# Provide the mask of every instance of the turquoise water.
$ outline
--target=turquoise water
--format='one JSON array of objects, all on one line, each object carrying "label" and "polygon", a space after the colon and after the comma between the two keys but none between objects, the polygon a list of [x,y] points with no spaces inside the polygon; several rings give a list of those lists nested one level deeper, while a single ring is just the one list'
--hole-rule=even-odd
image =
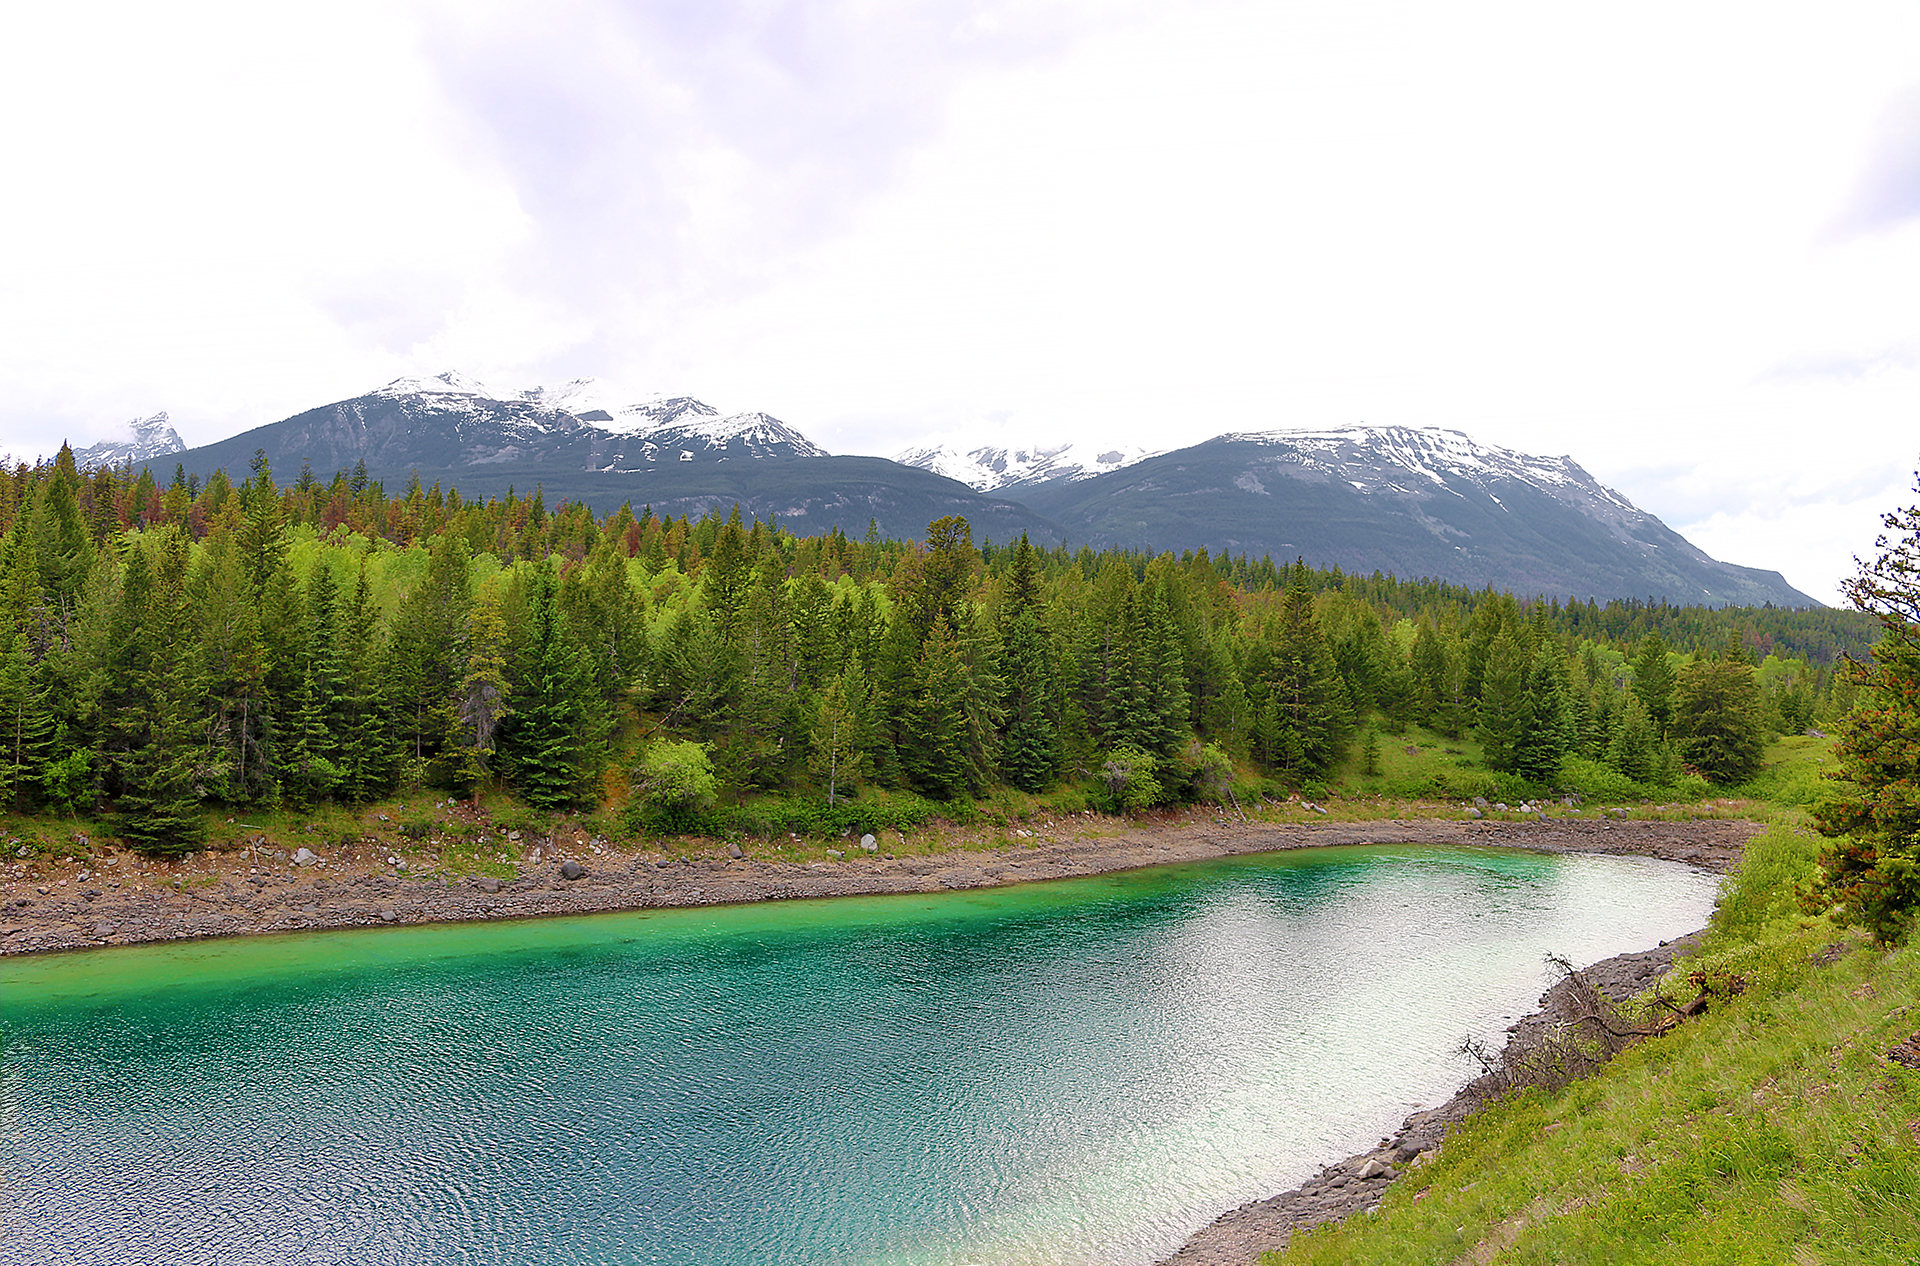
[{"label": "turquoise water", "polygon": [[1467,849],[1373,847],[1274,854],[997,890],[129,947],[0,962],[0,1263],[889,1263],[1114,1266],[1155,1261],[1225,1209],[1283,1188],[1391,1131],[1416,1104],[1442,1101],[1471,1071],[1449,1053],[1468,1033],[1492,1038],[1538,997],[1549,950],[1585,963],[1700,927],[1711,907],[1714,878],[1669,862]]}]

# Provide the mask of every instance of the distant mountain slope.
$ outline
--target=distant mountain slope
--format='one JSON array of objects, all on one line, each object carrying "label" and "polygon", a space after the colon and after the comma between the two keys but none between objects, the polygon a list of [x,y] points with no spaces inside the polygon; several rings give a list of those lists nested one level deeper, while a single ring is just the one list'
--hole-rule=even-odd
[{"label": "distant mountain slope", "polygon": [[802,532],[864,533],[871,519],[886,536],[918,539],[932,519],[958,513],[972,521],[976,538],[1007,542],[1025,531],[1038,542],[1304,557],[1318,565],[1564,596],[1657,597],[1680,603],[1818,606],[1775,573],[1718,563],[1564,457],[1540,458],[1478,444],[1457,431],[1380,427],[1233,434],[1143,460],[1121,450],[1077,455],[1067,448],[902,454],[1001,492],[996,498],[938,472],[877,458],[831,456],[804,435],[762,412],[727,415],[690,396],[654,396],[634,402],[589,380],[505,393],[452,373],[397,382],[200,448],[154,460],[155,476],[170,478],[175,460],[203,478],[219,467],[242,479],[256,450],[264,451],[281,481],[294,480],[304,463],[322,480],[362,464],[397,495],[413,473],[471,496],[542,487],[549,502],[582,501],[605,513],[627,501],[677,515],[733,504]]},{"label": "distant mountain slope", "polygon": [[[547,466],[487,465],[451,471],[419,471],[422,480],[455,484],[465,498],[499,495],[511,484],[522,496],[540,487],[550,508],[562,499],[585,503],[605,514],[630,501],[636,514],[647,504],[657,513],[696,518],[715,507],[725,510],[738,503],[745,517],[773,521],[800,535],[828,532],[836,526],[850,537],[863,537],[872,521],[883,538],[922,540],[931,521],[949,515],[962,515],[970,522],[975,541],[1011,542],[1026,532],[1035,544],[1049,547],[1067,543],[1061,528],[1022,504],[985,496],[953,480],[874,457],[831,456],[697,464],[665,463],[652,470],[637,472],[576,471]],[[410,471],[370,467],[370,473],[385,481],[389,495],[403,494]]]},{"label": "distant mountain slope", "polygon": [[767,457],[820,457],[826,451],[763,412],[726,416],[694,399],[651,400],[612,411],[593,402],[584,382],[514,393],[496,392],[455,372],[426,379],[401,379],[359,397],[326,405],[186,453],[187,469],[205,475],[218,468],[244,472],[255,450],[264,450],[276,470],[289,475],[305,460],[317,472],[329,474],[364,461],[371,468],[436,471],[505,464],[610,471],[647,469],[665,463],[699,463]]},{"label": "distant mountain slope", "polygon": [[[426,379],[402,379],[360,397],[329,404],[177,456],[188,471],[206,477],[218,468],[243,479],[256,450],[265,453],[278,480],[291,483],[304,464],[323,480],[361,465],[398,495],[413,474],[471,497],[542,488],[549,506],[564,500],[583,502],[606,514],[628,501],[666,513],[695,515],[738,501],[744,514],[776,519],[802,534],[840,529],[859,537],[873,520],[887,537],[919,539],[934,518],[962,514],[972,522],[976,539],[1012,540],[1025,531],[1038,543],[1061,544],[1060,530],[1025,506],[988,497],[945,477],[871,457],[835,457],[781,421],[759,412],[726,415],[690,397],[662,397],[611,407],[589,381],[511,393],[497,392],[454,372]],[[171,475],[171,462],[155,476]]]},{"label": "distant mountain slope", "polygon": [[1123,468],[1147,457],[1147,451],[1136,446],[1114,447],[1094,452],[1090,446],[1064,444],[1051,447],[1016,449],[983,446],[963,453],[948,445],[910,448],[895,455],[892,460],[908,466],[934,471],[984,492],[1007,493],[1010,489],[1033,486],[1056,480],[1078,480]]},{"label": "distant mountain slope", "polygon": [[1457,431],[1387,427],[1350,427],[1327,430],[1230,434],[1085,480],[1009,490],[1012,495],[1092,544],[1223,551],[1293,558],[1364,574],[1378,569],[1404,577],[1433,576],[1461,583],[1561,596],[1648,597],[1711,605],[1820,605],[1775,573],[1717,562],[1566,458],[1536,457],[1478,444]]}]

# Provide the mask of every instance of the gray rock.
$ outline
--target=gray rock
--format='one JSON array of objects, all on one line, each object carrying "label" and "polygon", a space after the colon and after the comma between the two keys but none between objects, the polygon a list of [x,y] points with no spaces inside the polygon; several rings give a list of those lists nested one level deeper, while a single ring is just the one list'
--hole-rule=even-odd
[{"label": "gray rock", "polygon": [[742,859],[744,855],[743,851],[737,842],[729,842],[727,851],[730,858],[735,859]]},{"label": "gray rock", "polygon": [[1364,1181],[1391,1175],[1391,1168],[1379,1158],[1371,1158],[1357,1172],[1356,1176]]},{"label": "gray rock", "polygon": [[1469,807],[1466,812],[1469,817],[1473,819],[1480,819],[1484,818],[1484,814],[1480,808],[1476,807]]},{"label": "gray rock", "polygon": [[1475,806],[1483,810],[1483,811],[1491,807],[1490,803],[1484,796],[1476,796],[1474,799]]},{"label": "gray rock", "polygon": [[568,859],[560,867],[560,873],[563,878],[569,880],[577,880],[584,877],[586,872],[583,866],[576,860]]},{"label": "gray rock", "polygon": [[489,876],[479,876],[474,881],[475,886],[482,891],[490,893],[500,892],[501,884],[499,879]]},{"label": "gray rock", "polygon": [[827,849],[827,855],[837,860],[844,859],[845,854],[844,851],[836,849]]},{"label": "gray rock", "polygon": [[294,864],[305,867],[313,865],[319,861],[318,856],[305,847],[300,847],[293,856]]},{"label": "gray rock", "polygon": [[397,917],[396,912],[390,909],[379,911],[379,917],[382,922],[390,923],[395,921]]},{"label": "gray rock", "polygon": [[872,834],[863,834],[860,841],[861,846],[865,851],[874,852],[878,850],[878,845],[876,837]]}]

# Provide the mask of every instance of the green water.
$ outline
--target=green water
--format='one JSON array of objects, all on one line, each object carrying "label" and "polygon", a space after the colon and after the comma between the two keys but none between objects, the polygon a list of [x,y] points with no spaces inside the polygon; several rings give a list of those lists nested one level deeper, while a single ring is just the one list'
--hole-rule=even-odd
[{"label": "green water", "polygon": [[1153,1262],[1225,1209],[1285,1187],[1390,1131],[1415,1104],[1440,1102],[1470,1071],[1448,1054],[1468,1033],[1494,1037],[1540,993],[1547,951],[1587,962],[1700,927],[1712,903],[1714,879],[1668,862],[1488,850],[1384,847],[1275,854],[998,890],[215,941],[0,961],[0,1263],[902,1263],[1109,1266]]}]

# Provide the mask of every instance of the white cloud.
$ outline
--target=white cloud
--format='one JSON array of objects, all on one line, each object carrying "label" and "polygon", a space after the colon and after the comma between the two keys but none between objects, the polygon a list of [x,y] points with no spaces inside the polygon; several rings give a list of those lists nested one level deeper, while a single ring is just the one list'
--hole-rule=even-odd
[{"label": "white cloud", "polygon": [[1920,224],[1904,197],[1920,13],[1902,1],[1792,10],[1631,3],[1586,12],[1516,3],[1006,5],[960,0],[904,8],[751,0],[691,6],[573,0],[547,6],[362,3],[306,12],[224,4],[14,12],[0,35],[33,53],[0,89],[5,163],[34,194],[0,208],[10,252],[0,276],[0,449],[42,450],[53,427],[82,439],[163,407],[199,442],[406,374],[458,367],[490,380],[600,376],[777,413],[837,451],[891,452],[927,434],[1180,445],[1229,429],[1364,421],[1455,426],[1491,443],[1572,456],[1730,561],[1773,567],[1823,597],[1850,565],[1859,507],[1907,481],[1920,407]]}]

